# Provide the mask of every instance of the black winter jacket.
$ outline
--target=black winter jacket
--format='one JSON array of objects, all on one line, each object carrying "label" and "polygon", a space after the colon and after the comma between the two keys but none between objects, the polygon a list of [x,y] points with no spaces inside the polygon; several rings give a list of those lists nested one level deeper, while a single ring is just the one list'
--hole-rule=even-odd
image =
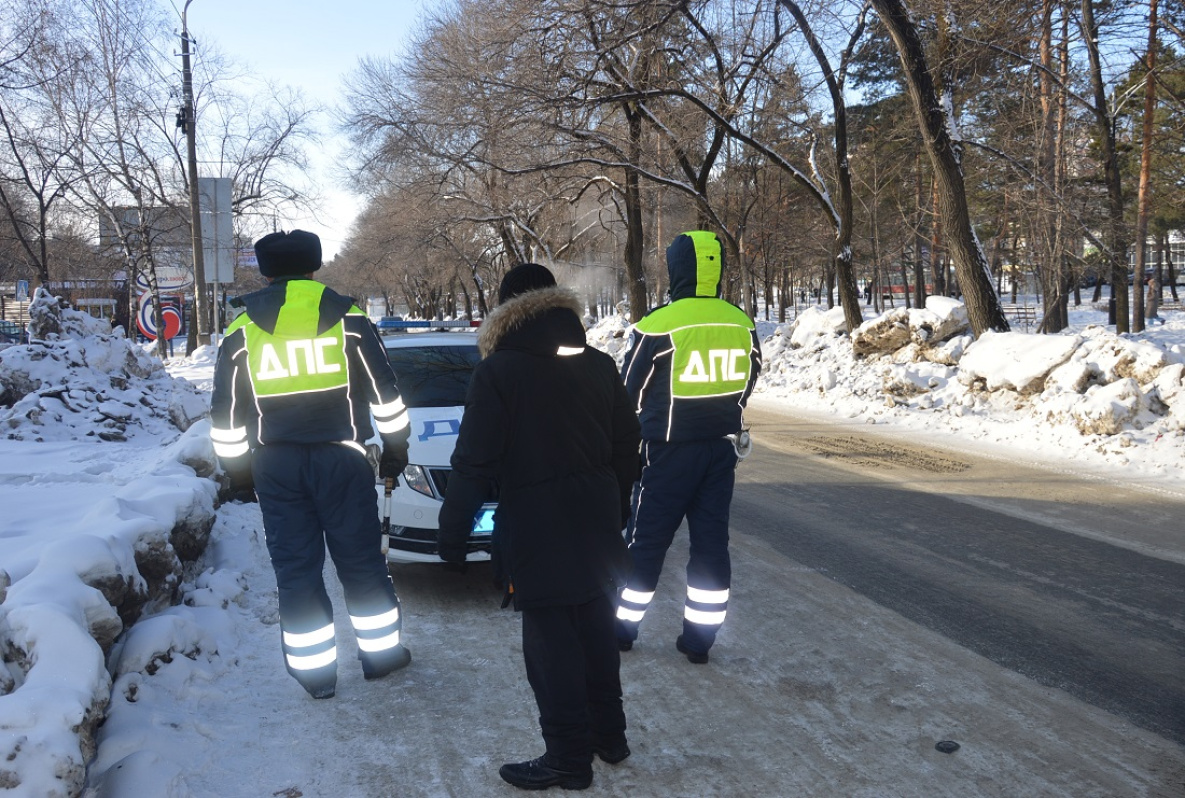
[{"label": "black winter jacket", "polygon": [[494,536],[496,568],[512,585],[516,608],[580,604],[611,593],[625,580],[629,559],[622,533],[638,463],[639,425],[612,357],[586,345],[579,300],[565,288],[551,288],[527,292],[498,306],[483,323],[478,342],[484,358],[476,367],[469,388],[444,505],[439,515],[441,557],[459,559],[479,507],[495,486],[499,497]]}]

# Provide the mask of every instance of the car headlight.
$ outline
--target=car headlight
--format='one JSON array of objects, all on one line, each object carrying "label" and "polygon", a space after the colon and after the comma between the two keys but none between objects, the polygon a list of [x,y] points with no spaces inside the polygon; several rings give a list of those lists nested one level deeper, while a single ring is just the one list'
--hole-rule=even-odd
[{"label": "car headlight", "polygon": [[416,465],[410,465],[404,468],[403,474],[404,480],[411,489],[429,497],[433,496],[431,484],[426,471],[423,467]]}]

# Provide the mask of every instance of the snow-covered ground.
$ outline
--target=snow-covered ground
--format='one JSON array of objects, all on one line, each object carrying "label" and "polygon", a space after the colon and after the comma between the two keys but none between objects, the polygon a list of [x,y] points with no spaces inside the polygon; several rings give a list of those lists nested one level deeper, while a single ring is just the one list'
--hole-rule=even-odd
[{"label": "snow-covered ground", "polygon": [[[216,352],[208,347],[164,366],[119,336],[106,335],[69,310],[61,312],[63,332],[39,343],[0,350],[0,669],[0,794],[19,796],[199,796],[220,794],[201,782],[203,772],[252,773],[260,739],[323,736],[347,758],[352,745],[319,725],[301,723],[310,704],[281,667],[275,636],[274,585],[254,505],[224,504],[210,529],[215,490],[207,421],[200,419]],[[759,324],[767,363],[754,402],[900,430],[915,440],[1068,467],[1157,490],[1185,493],[1185,314],[1176,311],[1142,334],[1117,337],[1104,326],[1105,314],[1089,307],[1071,310],[1072,327],[1061,335],[991,334],[972,342],[959,303],[935,298],[926,310],[891,311],[847,336],[838,310],[807,309],[792,325]],[[589,342],[620,356],[626,324],[613,316],[590,329]],[[268,761],[271,772],[307,773],[308,762]],[[240,795],[260,795],[275,782],[243,783]],[[200,548],[208,535],[209,544],[196,563],[186,564],[187,547]],[[423,624],[416,635],[447,634],[446,624]],[[246,712],[226,696],[252,699]],[[95,719],[107,719],[90,740]]]}]

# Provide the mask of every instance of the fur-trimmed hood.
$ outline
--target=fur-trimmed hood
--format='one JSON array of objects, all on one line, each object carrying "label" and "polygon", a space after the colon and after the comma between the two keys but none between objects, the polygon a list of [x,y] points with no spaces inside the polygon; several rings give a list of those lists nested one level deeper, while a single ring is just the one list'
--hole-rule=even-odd
[{"label": "fur-trimmed hood", "polygon": [[569,288],[557,287],[529,291],[509,300],[492,310],[481,325],[478,340],[479,351],[484,359],[500,348],[513,348],[554,355],[558,346],[584,346],[586,342],[581,318],[582,306],[576,295]]}]

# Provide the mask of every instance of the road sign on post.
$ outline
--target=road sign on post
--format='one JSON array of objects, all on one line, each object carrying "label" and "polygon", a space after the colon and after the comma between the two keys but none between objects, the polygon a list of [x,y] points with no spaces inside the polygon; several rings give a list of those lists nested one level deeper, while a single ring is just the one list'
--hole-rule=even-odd
[{"label": "road sign on post", "polygon": [[230,283],[234,281],[234,268],[235,254],[233,238],[232,207],[232,180],[228,178],[198,178],[202,219],[203,249],[206,283]]}]

